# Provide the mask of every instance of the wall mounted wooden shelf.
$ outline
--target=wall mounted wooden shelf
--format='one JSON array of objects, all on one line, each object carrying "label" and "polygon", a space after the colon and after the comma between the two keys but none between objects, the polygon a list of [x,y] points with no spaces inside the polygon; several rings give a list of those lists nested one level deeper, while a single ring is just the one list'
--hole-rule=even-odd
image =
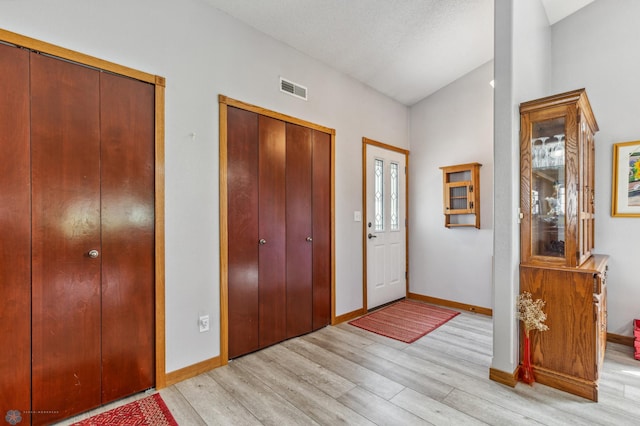
[{"label": "wall mounted wooden shelf", "polygon": [[445,216],[445,227],[449,228],[458,227],[471,227],[480,228],[480,184],[479,169],[482,165],[478,163],[470,163],[457,165],[439,167],[443,172],[443,212]]}]

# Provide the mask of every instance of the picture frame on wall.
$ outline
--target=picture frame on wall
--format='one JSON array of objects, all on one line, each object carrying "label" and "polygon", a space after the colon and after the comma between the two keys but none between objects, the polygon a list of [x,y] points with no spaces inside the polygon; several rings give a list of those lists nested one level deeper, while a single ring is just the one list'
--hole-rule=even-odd
[{"label": "picture frame on wall", "polygon": [[614,143],[613,148],[613,173],[612,196],[612,216],[617,217],[640,217],[640,141],[632,141],[630,142]]}]

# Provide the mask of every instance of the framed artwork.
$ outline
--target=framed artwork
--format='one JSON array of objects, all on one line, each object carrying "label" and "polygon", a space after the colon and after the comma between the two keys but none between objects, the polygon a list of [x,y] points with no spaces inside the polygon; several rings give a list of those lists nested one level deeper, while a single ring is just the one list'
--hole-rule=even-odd
[{"label": "framed artwork", "polygon": [[633,142],[614,143],[613,162],[612,208],[612,216],[617,217],[640,217],[640,141],[631,141]]}]

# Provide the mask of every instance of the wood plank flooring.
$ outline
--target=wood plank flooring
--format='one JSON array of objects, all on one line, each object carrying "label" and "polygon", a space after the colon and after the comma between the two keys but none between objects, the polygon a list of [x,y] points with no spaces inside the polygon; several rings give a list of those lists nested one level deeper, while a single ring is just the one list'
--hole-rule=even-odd
[{"label": "wood plank flooring", "polygon": [[[282,343],[232,361],[228,365],[162,390],[161,395],[180,425],[493,425],[640,425],[640,361],[633,360],[633,348],[609,343],[600,382],[600,402],[596,403],[538,384],[530,386],[519,383],[514,389],[488,380],[492,349],[492,319],[486,316],[463,312],[436,330],[410,345],[356,328],[345,323]],[[87,413],[76,420],[96,413]]]}]

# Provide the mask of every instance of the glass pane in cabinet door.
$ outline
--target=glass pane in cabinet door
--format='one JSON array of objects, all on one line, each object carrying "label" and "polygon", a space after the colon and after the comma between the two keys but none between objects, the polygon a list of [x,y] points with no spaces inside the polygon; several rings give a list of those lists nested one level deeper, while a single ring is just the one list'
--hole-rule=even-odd
[{"label": "glass pane in cabinet door", "polygon": [[565,123],[564,117],[532,123],[531,156],[532,173],[531,188],[531,217],[532,255],[539,256],[564,257],[565,235]]},{"label": "glass pane in cabinet door", "polygon": [[467,204],[468,197],[467,192],[467,186],[452,186],[449,191],[450,201],[450,206],[452,210],[464,210],[468,209]]}]

